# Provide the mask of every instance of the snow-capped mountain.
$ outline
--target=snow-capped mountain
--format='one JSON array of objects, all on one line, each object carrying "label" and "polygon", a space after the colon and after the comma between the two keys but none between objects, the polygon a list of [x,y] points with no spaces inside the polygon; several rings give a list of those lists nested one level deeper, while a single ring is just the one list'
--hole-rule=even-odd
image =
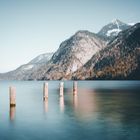
[{"label": "snow-capped mountain", "polygon": [[127,29],[131,26],[132,26],[132,25],[124,23],[117,19],[114,19],[112,22],[104,26],[98,33],[99,36],[106,40],[110,40],[109,41],[118,35],[118,33]]},{"label": "snow-capped mountain", "polygon": [[78,31],[71,37],[65,41],[61,43],[60,47],[59,48],[54,54],[51,60],[49,65],[46,65],[41,67],[31,75],[30,79],[61,79],[65,76],[69,74],[74,72],[82,66],[89,60],[90,60],[93,55],[105,47],[105,42],[100,39],[97,35],[88,31]]},{"label": "snow-capped mountain", "polygon": [[76,72],[73,76],[74,79],[140,79],[140,73],[139,75],[140,69],[140,23],[137,23],[137,24],[124,31],[120,32],[118,36],[108,44],[106,48],[102,50],[98,53],[94,55],[93,56],[81,69]]}]

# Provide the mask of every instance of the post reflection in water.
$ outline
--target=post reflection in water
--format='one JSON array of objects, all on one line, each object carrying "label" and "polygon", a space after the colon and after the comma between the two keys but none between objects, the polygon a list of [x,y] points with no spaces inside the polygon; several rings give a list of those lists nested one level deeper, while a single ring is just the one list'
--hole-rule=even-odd
[{"label": "post reflection in water", "polygon": [[75,95],[73,97],[73,104],[75,111],[77,109],[78,105],[78,97],[79,96]]},{"label": "post reflection in water", "polygon": [[44,100],[43,104],[44,108],[44,112],[47,113],[48,111],[48,100]]},{"label": "post reflection in water", "polygon": [[64,112],[64,97],[62,95],[59,99],[60,111],[63,112]]},{"label": "post reflection in water", "polygon": [[[139,101],[140,95],[137,93],[126,90],[120,91],[122,90],[97,90],[79,89],[79,93],[77,98],[77,96],[73,96],[73,101],[71,101],[72,106],[73,104],[74,113],[75,117],[80,121],[85,122],[93,122],[101,119],[108,127],[120,127],[124,125],[124,124],[133,123],[134,120],[139,116],[140,116],[140,113],[137,112],[140,106],[139,104],[137,104]],[[140,122],[139,120],[136,121]]]},{"label": "post reflection in water", "polygon": [[10,117],[10,121],[14,121],[16,113],[16,107],[14,106],[10,106],[10,110],[9,113]]}]

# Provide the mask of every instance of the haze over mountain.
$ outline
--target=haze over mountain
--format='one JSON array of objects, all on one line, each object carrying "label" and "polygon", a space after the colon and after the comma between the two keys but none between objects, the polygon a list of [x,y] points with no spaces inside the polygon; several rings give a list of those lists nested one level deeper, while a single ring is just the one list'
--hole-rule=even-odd
[{"label": "haze over mountain", "polygon": [[28,64],[36,64],[47,63],[51,58],[53,54],[54,53],[44,53],[46,54],[42,54],[38,56],[29,62]]},{"label": "haze over mountain", "polygon": [[[97,34],[89,32],[90,31],[82,30],[77,32],[67,40],[63,41],[58,49],[55,53],[49,53],[38,56],[27,64],[23,65],[15,70],[4,74],[0,74],[0,79],[11,80],[48,80],[71,79],[128,79],[139,72],[139,43],[140,39],[139,28],[139,24],[132,26],[124,23],[119,20],[115,20],[103,27]],[[134,76],[134,79],[140,78],[140,77]]]},{"label": "haze over mountain", "polygon": [[29,62],[29,63],[22,65],[15,70],[2,74],[0,74],[0,79],[9,80],[27,80],[30,74],[37,69],[43,65],[48,63],[51,58],[53,54],[54,53],[44,53],[46,54],[42,54],[38,56]]}]

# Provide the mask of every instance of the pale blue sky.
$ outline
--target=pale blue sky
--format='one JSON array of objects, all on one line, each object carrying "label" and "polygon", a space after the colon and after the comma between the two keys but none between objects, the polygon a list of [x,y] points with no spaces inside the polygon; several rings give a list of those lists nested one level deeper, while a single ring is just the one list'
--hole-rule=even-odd
[{"label": "pale blue sky", "polygon": [[98,32],[101,27],[111,21],[112,19],[117,18],[126,23],[132,22],[136,22],[140,21],[140,9],[139,11],[140,0],[0,0],[0,52],[1,50],[0,59],[0,72],[4,72],[12,70],[16,68],[22,64],[26,63],[38,55],[42,53],[51,52],[56,51],[60,43],[71,36],[78,30],[85,29],[94,32]]}]

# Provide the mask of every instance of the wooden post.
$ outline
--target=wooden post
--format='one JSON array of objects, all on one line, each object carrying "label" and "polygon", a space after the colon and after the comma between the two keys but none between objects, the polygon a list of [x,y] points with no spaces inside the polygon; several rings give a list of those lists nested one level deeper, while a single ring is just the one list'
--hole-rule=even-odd
[{"label": "wooden post", "polygon": [[16,88],[11,86],[9,89],[10,97],[10,107],[14,106],[15,108],[16,104]]},{"label": "wooden post", "polygon": [[73,83],[73,95],[77,95],[77,82],[75,80]]},{"label": "wooden post", "polygon": [[64,83],[62,81],[60,84],[60,97],[63,97],[63,91],[64,93],[63,87],[64,89]]},{"label": "wooden post", "polygon": [[43,98],[44,100],[48,100],[48,83],[44,83],[43,92]]}]

